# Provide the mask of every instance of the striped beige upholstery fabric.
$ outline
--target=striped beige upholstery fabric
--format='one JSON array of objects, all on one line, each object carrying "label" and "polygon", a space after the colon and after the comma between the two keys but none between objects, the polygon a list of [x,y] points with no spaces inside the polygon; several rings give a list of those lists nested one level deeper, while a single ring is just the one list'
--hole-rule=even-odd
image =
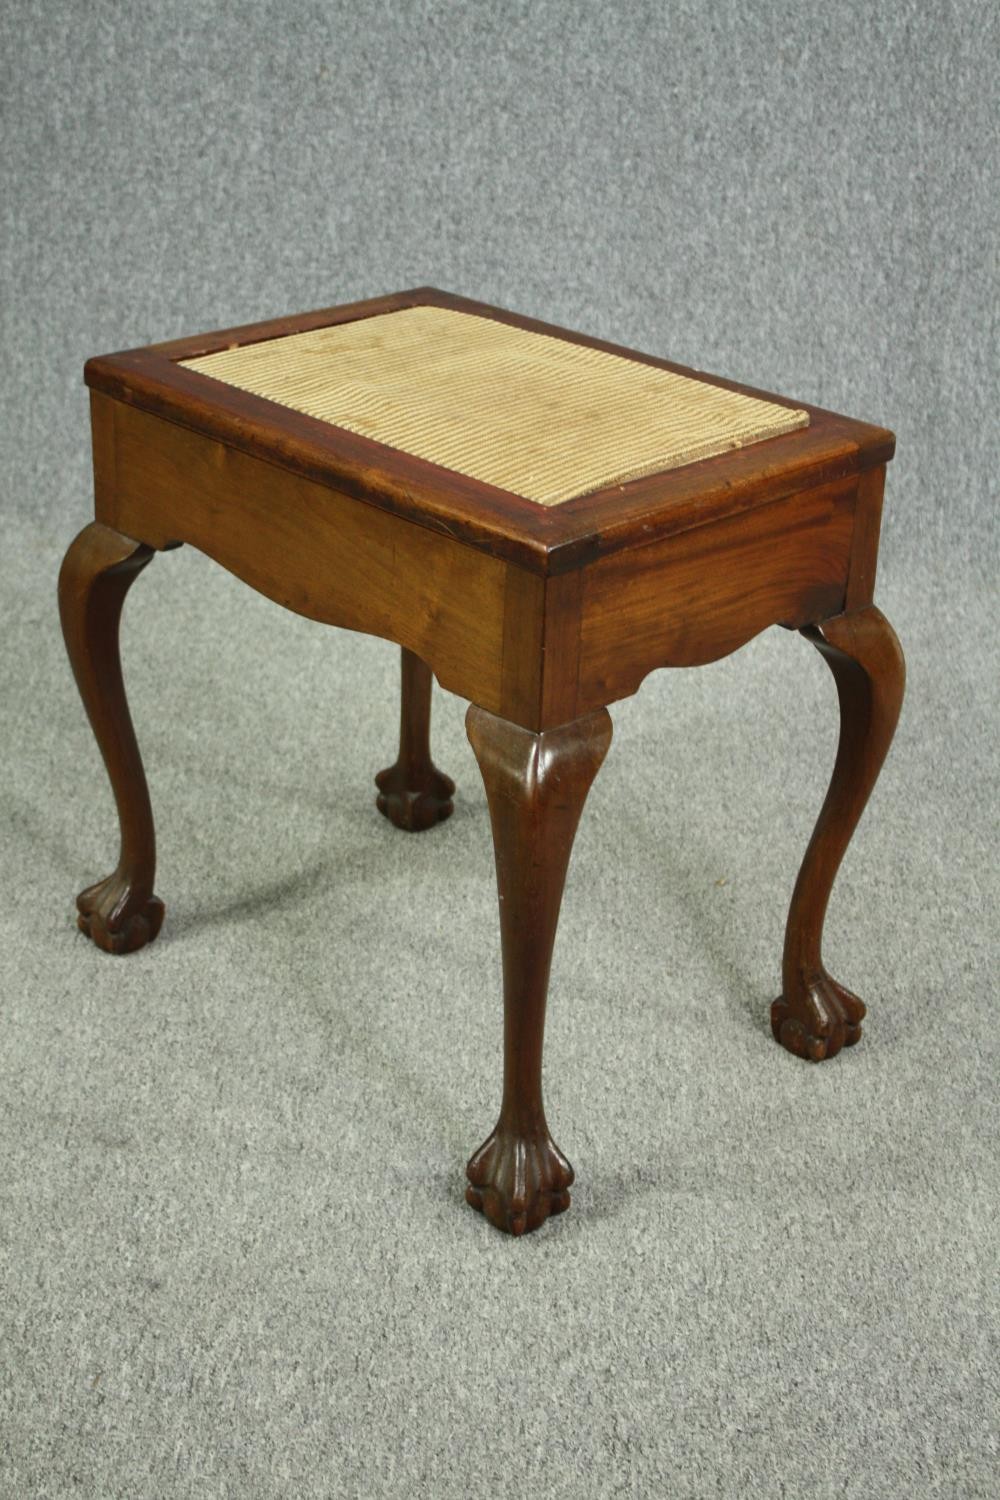
[{"label": "striped beige upholstery fabric", "polygon": [[420,306],[184,360],[190,369],[546,506],[639,476],[673,468],[808,425],[808,413],[733,392],[618,356],[474,315],[432,306]]}]

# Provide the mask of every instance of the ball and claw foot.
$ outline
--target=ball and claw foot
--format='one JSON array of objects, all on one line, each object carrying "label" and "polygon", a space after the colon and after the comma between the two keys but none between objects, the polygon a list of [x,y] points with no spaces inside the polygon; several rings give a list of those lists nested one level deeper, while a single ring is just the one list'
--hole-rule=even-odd
[{"label": "ball and claw foot", "polygon": [[574,1179],[573,1168],[547,1135],[528,1137],[511,1133],[498,1126],[470,1160],[467,1167],[469,1185],[466,1190],[466,1201],[502,1231],[519,1236],[536,1229],[549,1217],[564,1212],[570,1205],[569,1189]]},{"label": "ball and claw foot", "polygon": [[84,890],[77,898],[77,927],[102,950],[118,955],[137,951],[155,939],[161,927],[165,911],[164,904],[155,896],[135,901],[125,877],[117,871],[104,880]]},{"label": "ball and claw foot", "polygon": [[424,831],[447,819],[453,811],[454,782],[446,775],[432,766],[415,781],[398,762],[375,775],[375,783],[379,790],[376,800],[377,809],[396,827],[407,832]]},{"label": "ball and claw foot", "polygon": [[789,999],[783,994],[771,1004],[771,1022],[773,1034],[778,1043],[795,1055],[816,1062],[832,1058],[844,1047],[853,1046],[860,1040],[866,1007],[858,997],[835,981],[824,970],[802,985],[800,992]]}]

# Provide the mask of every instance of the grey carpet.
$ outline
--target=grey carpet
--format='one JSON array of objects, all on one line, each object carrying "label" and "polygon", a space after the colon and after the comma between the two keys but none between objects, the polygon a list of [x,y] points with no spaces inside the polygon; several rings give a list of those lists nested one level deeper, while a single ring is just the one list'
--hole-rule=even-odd
[{"label": "grey carpet", "polygon": [[[990,285],[998,210],[986,156],[995,117],[996,18],[990,7],[517,6],[122,5],[9,5],[0,16],[3,532],[0,674],[0,1496],[168,1497],[769,1496],[916,1500],[995,1495],[998,1445],[997,1032],[996,344]],[[837,713],[828,670],[804,641],[771,630],[728,661],[694,672],[656,674],[613,713],[617,735],[580,827],[556,953],[546,1048],[552,1130],[579,1174],[571,1212],[520,1243],[501,1237],[462,1203],[463,1160],[494,1123],[499,1083],[499,949],[487,809],[456,699],[436,695],[434,750],[460,787],[452,822],[416,839],[395,833],[373,810],[371,776],[394,753],[396,650],[286,615],[189,548],[154,561],[126,607],[125,667],[158,817],[165,932],[148,951],[116,961],[73,930],[73,894],[114,862],[114,811],[57,637],[53,589],[60,553],[87,516],[87,434],[79,367],[89,353],[429,280],[882,422],[897,429],[879,593],[909,656],[909,692],[897,741],[830,906],[828,962],[871,1006],[863,1045],[816,1069],[778,1050],[767,1033],[788,893],[832,763]]]},{"label": "grey carpet", "polygon": [[[551,993],[547,1088],[552,1129],[579,1173],[571,1213],[521,1243],[502,1238],[462,1203],[463,1160],[491,1126],[499,1096],[499,953],[487,810],[457,700],[438,693],[434,744],[460,786],[452,822],[417,838],[395,833],[373,809],[371,773],[393,756],[396,650],[285,615],[190,549],[155,560],[127,606],[126,665],[159,819],[166,929],[152,948],[118,961],[96,951],[71,926],[72,895],[114,861],[113,811],[51,620],[55,551],[30,534],[3,562],[13,624],[1,670],[6,708],[0,1066],[4,1405],[0,1434],[9,1495],[213,1495],[722,1494],[988,1496],[996,1474],[997,1304],[995,731],[983,719],[983,620],[976,610],[926,613],[903,588],[882,591],[909,650],[910,695],[896,744],[831,906],[829,966],[864,993],[872,1011],[862,1046],[819,1068],[792,1059],[767,1034],[785,904],[832,758],[837,711],[827,669],[805,642],[774,630],[717,667],[651,677],[639,698],[615,707],[616,741],[590,798],[571,868]],[[946,664],[942,639],[968,644]]]}]

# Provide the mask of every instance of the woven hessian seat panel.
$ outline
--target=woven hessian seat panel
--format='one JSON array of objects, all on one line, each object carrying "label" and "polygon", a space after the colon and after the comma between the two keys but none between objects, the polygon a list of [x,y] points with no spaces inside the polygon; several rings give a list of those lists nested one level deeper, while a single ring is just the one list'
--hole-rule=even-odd
[{"label": "woven hessian seat panel", "polygon": [[809,425],[806,412],[751,397],[636,361],[482,317],[432,306],[419,306],[184,360],[187,368],[546,506],[644,475],[674,468]]}]

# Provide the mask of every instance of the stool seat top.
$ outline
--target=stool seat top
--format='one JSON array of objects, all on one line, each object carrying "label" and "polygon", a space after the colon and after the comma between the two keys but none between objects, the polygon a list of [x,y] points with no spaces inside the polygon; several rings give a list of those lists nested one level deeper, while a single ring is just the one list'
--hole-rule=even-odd
[{"label": "stool seat top", "polygon": [[95,392],[169,421],[548,576],[581,566],[591,557],[670,535],[883,463],[895,450],[891,431],[435,289],[426,287],[363,301],[89,359],[84,378]]},{"label": "stool seat top", "polygon": [[187,368],[545,506],[555,505],[613,484],[671,469],[808,425],[806,410],[761,399],[605,351],[455,309],[422,305],[227,349],[182,362]]}]

